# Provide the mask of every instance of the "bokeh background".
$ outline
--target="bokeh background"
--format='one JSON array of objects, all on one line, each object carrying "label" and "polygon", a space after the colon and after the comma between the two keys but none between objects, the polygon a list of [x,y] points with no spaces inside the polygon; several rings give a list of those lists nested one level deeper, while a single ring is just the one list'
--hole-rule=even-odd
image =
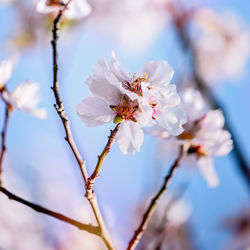
[{"label": "bokeh background", "polygon": [[[35,1],[0,1],[0,61],[15,57],[16,64],[11,78],[7,85],[11,91],[20,83],[29,80],[40,82],[42,97],[41,105],[47,109],[47,120],[41,120],[29,115],[17,111],[11,116],[7,139],[7,154],[4,161],[3,184],[14,192],[35,202],[75,218],[83,218],[84,222],[94,221],[89,206],[85,200],[82,180],[77,164],[64,138],[63,127],[53,107],[54,99],[50,87],[52,83],[52,72],[50,36],[51,19],[36,12]],[[181,43],[168,13],[163,14],[163,7],[153,14],[144,10],[137,11],[134,1],[124,1],[129,7],[125,9],[120,1],[89,1],[94,6],[100,6],[82,21],[65,21],[60,32],[59,47],[59,75],[60,89],[65,108],[70,120],[74,137],[85,159],[89,172],[94,169],[98,156],[106,143],[109,130],[115,126],[111,124],[89,129],[80,120],[75,111],[75,106],[90,93],[84,81],[90,73],[92,67],[99,58],[107,57],[113,49],[124,66],[133,74],[148,60],[167,60],[176,72],[172,83],[178,84],[188,81],[191,65],[190,54],[183,51]],[[160,154],[156,139],[146,135],[141,151],[134,156],[123,155],[115,143],[104,164],[100,177],[96,182],[95,189],[106,221],[118,249],[124,249],[140,220],[142,212],[141,207],[158,190],[174,156]],[[227,218],[241,214],[243,210],[249,208],[249,188],[231,154],[216,159],[215,164],[220,180],[220,185],[213,189],[209,188],[196,168],[184,165],[177,172],[170,185],[170,193],[179,192],[191,206],[191,212],[188,220],[189,236],[195,250],[228,249],[248,249],[246,248],[228,248],[235,235],[224,225]],[[0,249],[6,250],[51,249],[105,249],[101,242],[95,237],[79,231],[64,223],[37,213],[8,199],[0,193]],[[230,121],[235,131],[243,153],[248,162],[250,153],[249,113],[250,101],[250,61],[247,60],[240,74],[235,77],[222,78],[212,85],[212,91],[227,108]],[[239,1],[231,0],[212,0],[208,1],[180,2],[186,9],[201,7],[210,8],[219,13],[232,12],[240,19],[245,30],[250,30],[250,2],[246,0]],[[0,107],[0,121],[2,127],[4,110],[1,102]]]}]

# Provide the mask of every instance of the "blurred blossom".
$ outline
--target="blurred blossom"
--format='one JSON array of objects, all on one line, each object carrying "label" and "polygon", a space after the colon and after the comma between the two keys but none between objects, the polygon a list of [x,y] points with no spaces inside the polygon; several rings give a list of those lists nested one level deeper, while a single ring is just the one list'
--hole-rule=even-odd
[{"label": "blurred blossom", "polygon": [[[54,250],[46,240],[44,232],[44,226],[43,221],[41,215],[38,215],[29,208],[24,206],[24,205],[8,199],[4,194],[0,193],[0,249],[3,250],[45,250]],[[22,193],[27,193],[26,189],[26,185],[20,181],[19,177],[12,173],[9,168],[5,168],[9,170],[4,171],[4,180],[5,186],[11,187],[11,190],[17,190]]]},{"label": "blurred blossom", "polygon": [[98,30],[116,40],[123,48],[135,53],[143,52],[146,49],[153,43],[164,29],[168,23],[169,16],[167,12],[167,5],[170,0],[138,0],[134,1],[126,0],[105,0],[101,1],[97,0],[91,0],[90,3],[92,5],[93,11],[92,15],[89,20],[90,27],[95,30]]},{"label": "blurred blossom", "polygon": [[25,82],[21,84],[12,92],[9,92],[5,90],[3,93],[4,99],[10,104],[12,108],[20,110],[24,112],[26,112],[38,117],[38,118],[45,119],[46,117],[46,112],[45,108],[37,108],[37,106],[40,101],[40,88],[38,83],[32,82]]},{"label": "blurred blossom", "polygon": [[194,38],[198,69],[208,84],[212,84],[216,81],[224,79],[229,79],[238,77],[243,71],[250,55],[250,35],[249,30],[247,30],[240,19],[232,13],[217,13],[212,10],[200,8],[196,13],[194,19],[194,23],[199,29],[199,34],[198,38]]},{"label": "blurred blossom", "polygon": [[10,4],[15,2],[17,0],[0,0],[0,4]]},{"label": "blurred blossom", "polygon": [[0,90],[3,89],[3,88],[7,82],[10,78],[12,73],[13,67],[13,62],[10,60],[5,60],[1,62],[0,63]]},{"label": "blurred blossom", "polygon": [[196,89],[189,88],[182,93],[183,106],[187,112],[188,122],[184,125],[185,131],[177,137],[173,137],[168,134],[167,131],[157,127],[155,130],[148,132],[160,138],[164,139],[164,144],[166,148],[173,147],[177,148],[185,143],[189,143],[190,147],[188,152],[188,156],[193,162],[197,164],[202,174],[210,187],[214,187],[218,185],[219,181],[213,166],[213,157],[228,154],[232,149],[232,142],[230,133],[226,130],[223,129],[225,121],[222,112],[219,110],[207,110],[205,103],[200,93]]},{"label": "blurred blossom", "polygon": [[152,217],[141,243],[141,250],[149,250],[153,249],[166,250],[189,250],[193,249],[192,244],[189,233],[188,220],[191,214],[192,209],[190,204],[183,198],[177,198],[169,192],[168,194],[160,203]]},{"label": "blurred blossom", "polygon": [[[71,1],[68,5],[65,11],[64,16],[69,19],[77,19],[82,18],[90,14],[91,10],[90,6],[86,0],[71,0]],[[39,0],[36,7],[37,11],[44,14],[53,13],[57,14],[59,10],[63,10],[65,6],[68,2],[70,0]]]},{"label": "blurred blossom", "polygon": [[237,215],[227,218],[225,222],[225,227],[233,234],[230,239],[229,243],[227,245],[224,249],[227,250],[248,250],[250,247],[250,207],[248,203],[248,206]]},{"label": "blurred blossom", "polygon": [[175,85],[168,85],[173,75],[173,71],[166,61],[151,62],[145,63],[142,69],[138,74],[131,75],[123,68],[112,52],[110,62],[105,59],[101,59],[93,69],[93,73],[86,81],[92,93],[92,95],[84,99],[76,108],[81,120],[88,126],[96,126],[113,121],[115,123],[121,123],[116,140],[122,152],[126,154],[128,153],[133,154],[140,149],[144,136],[141,127],[152,126],[155,120],[162,126],[168,130],[173,135],[179,135],[183,130],[182,126],[186,121],[186,115],[180,105],[180,99],[176,91]]}]

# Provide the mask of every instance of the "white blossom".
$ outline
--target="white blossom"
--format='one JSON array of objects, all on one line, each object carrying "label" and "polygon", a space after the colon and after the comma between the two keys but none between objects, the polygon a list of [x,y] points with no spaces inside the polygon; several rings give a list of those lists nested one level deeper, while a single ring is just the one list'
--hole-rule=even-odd
[{"label": "white blossom", "polygon": [[0,63],[0,90],[2,89],[10,78],[12,73],[13,67],[13,62],[10,60],[5,60]]},{"label": "white blossom", "polygon": [[180,99],[177,94],[175,86],[169,84],[173,74],[171,67],[165,62],[150,62],[145,64],[141,73],[131,75],[123,68],[112,52],[110,62],[105,59],[101,59],[93,69],[93,74],[85,81],[93,94],[85,99],[77,106],[77,112],[84,123],[88,126],[96,126],[113,121],[116,123],[121,122],[121,125],[117,135],[117,141],[122,152],[134,154],[136,150],[139,151],[144,137],[141,127],[152,126],[155,119],[160,125],[165,127],[171,134],[176,135],[180,134],[183,130],[182,125],[186,120],[185,114],[180,106]]},{"label": "white blossom", "polygon": [[188,142],[190,145],[188,156],[193,162],[197,164],[202,174],[210,187],[214,187],[218,185],[219,181],[216,173],[214,169],[213,158],[216,156],[220,156],[228,154],[232,149],[233,145],[230,134],[227,130],[223,129],[225,121],[222,112],[219,110],[208,110],[204,102],[200,93],[196,90],[189,88],[182,94],[183,107],[184,107],[187,113],[188,121],[184,126],[185,130],[182,134],[177,137],[172,137],[169,133],[161,128],[157,128],[150,133],[165,140],[164,144],[166,144],[172,147],[177,147]]},{"label": "white blossom", "polygon": [[195,25],[199,28],[199,35],[194,38],[195,44],[197,60],[197,66],[200,73],[206,80],[208,84],[212,84],[216,81],[224,79],[230,79],[238,77],[243,71],[250,55],[250,34],[249,32],[239,18],[233,14],[228,12],[224,13],[217,13],[208,9],[201,8],[196,13],[194,20]]},{"label": "white blossom", "polygon": [[[79,19],[84,17],[90,14],[91,10],[91,7],[86,0],[71,0],[66,9],[64,14],[66,18],[71,19]],[[39,0],[36,7],[37,12],[39,12],[45,14],[52,13],[56,13],[60,10],[64,8],[65,4],[67,4],[69,0]]]},{"label": "white blossom", "polygon": [[45,108],[38,108],[37,106],[40,101],[40,88],[38,83],[32,82],[25,82],[21,84],[12,92],[10,92],[4,91],[3,96],[4,94],[4,99],[15,109],[21,110],[21,111],[29,113],[42,119],[46,118],[46,112]]}]

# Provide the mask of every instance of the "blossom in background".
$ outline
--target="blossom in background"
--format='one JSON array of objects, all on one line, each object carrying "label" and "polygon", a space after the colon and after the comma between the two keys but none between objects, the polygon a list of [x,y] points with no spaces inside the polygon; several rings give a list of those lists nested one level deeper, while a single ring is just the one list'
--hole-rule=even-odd
[{"label": "blossom in background", "polygon": [[173,74],[172,68],[165,61],[155,62],[150,62],[146,63],[140,73],[132,75],[127,72],[121,65],[112,52],[110,62],[105,59],[101,59],[93,69],[93,73],[86,81],[89,88],[92,93],[89,97],[85,98],[76,108],[78,114],[83,122],[88,126],[96,126],[113,121],[116,123],[121,123],[116,139],[122,152],[126,154],[128,153],[133,154],[140,149],[144,136],[141,128],[154,125],[155,121],[168,130],[171,134],[176,135],[180,134],[183,130],[182,126],[186,121],[185,113],[180,106],[180,99],[176,92],[175,86],[169,84]]},{"label": "blossom in background", "polygon": [[[91,10],[91,7],[86,0],[71,0],[67,7],[64,14],[66,18],[71,19],[79,19],[84,17],[90,14]],[[44,14],[53,13],[57,13],[58,11],[63,9],[68,2],[68,0],[39,0],[36,7],[37,11]]]},{"label": "blossom in background", "polygon": [[40,101],[40,88],[38,83],[32,82],[25,82],[21,84],[12,92],[4,91],[3,96],[6,102],[10,104],[12,108],[16,109],[29,113],[42,119],[46,118],[46,112],[45,108],[37,108],[37,106]]},{"label": "blossom in background", "polygon": [[[24,206],[24,205],[10,199],[2,193],[0,193],[0,249],[3,250],[11,249],[14,250],[34,250],[34,245],[36,250],[51,250],[55,249],[49,241],[48,238],[48,234],[46,231],[46,220],[33,212],[32,212],[31,208]],[[18,190],[18,192],[24,194],[27,199],[30,199],[30,194],[27,190],[27,185],[32,185],[30,181],[23,182],[20,178],[20,173],[16,174],[12,171],[11,165],[8,165],[3,173],[3,179],[6,186],[13,190]]]},{"label": "blossom in background", "polygon": [[207,110],[205,103],[202,98],[201,94],[196,89],[189,88],[183,92],[182,96],[183,106],[187,112],[188,122],[184,125],[185,131],[177,137],[173,137],[165,130],[161,128],[157,128],[149,133],[164,139],[165,139],[164,144],[172,147],[177,147],[188,142],[190,144],[188,156],[193,162],[197,164],[202,174],[210,187],[214,187],[218,185],[219,181],[216,173],[214,169],[213,158],[214,157],[228,154],[232,149],[233,145],[230,133],[226,130],[223,129],[225,121],[222,112],[219,110]]},{"label": "blossom in background", "polygon": [[217,13],[212,10],[201,8],[196,13],[194,17],[194,23],[199,29],[199,36],[194,38],[197,60],[197,66],[200,73],[206,80],[208,84],[211,84],[218,80],[236,78],[242,73],[249,58],[250,54],[250,33],[244,26],[240,19],[232,13]]},{"label": "blossom in background", "polygon": [[192,210],[190,203],[184,198],[176,197],[172,193],[168,193],[168,195],[160,203],[152,217],[149,223],[148,227],[142,240],[140,249],[145,250],[158,249],[165,250],[189,250],[193,249],[193,245],[189,230],[188,223]]},{"label": "blossom in background", "polygon": [[5,60],[1,62],[0,63],[0,90],[3,89],[3,88],[7,82],[10,78],[12,73],[13,67],[13,62],[10,60]]},{"label": "blossom in background", "polygon": [[167,12],[167,4],[172,0],[138,0],[134,1],[126,0],[101,0],[103,1],[95,0],[89,0],[93,10],[90,20],[89,21],[90,31],[96,30],[116,41],[124,50],[135,53],[139,53],[144,51],[151,46],[156,39],[160,36],[161,32],[163,32],[169,21],[169,16]]},{"label": "blossom in background", "polygon": [[240,249],[249,250],[250,248],[250,206],[249,202],[239,213],[233,216],[226,218],[225,223],[225,228],[232,233],[229,241],[223,249],[226,250],[231,250]]}]

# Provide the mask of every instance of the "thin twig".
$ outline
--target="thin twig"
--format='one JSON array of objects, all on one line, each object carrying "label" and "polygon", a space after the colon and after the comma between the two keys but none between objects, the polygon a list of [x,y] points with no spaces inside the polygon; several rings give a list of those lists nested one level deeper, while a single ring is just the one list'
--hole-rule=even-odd
[{"label": "thin twig", "polygon": [[102,152],[100,156],[98,156],[98,160],[95,169],[91,175],[88,179],[88,181],[86,185],[86,196],[87,198],[92,196],[94,192],[93,189],[94,184],[96,179],[99,175],[104,160],[110,151],[116,135],[120,127],[120,123],[119,122],[113,130],[110,130],[110,136],[108,137],[108,141]]},{"label": "thin twig", "polygon": [[[71,132],[70,125],[69,121],[64,109],[63,103],[61,99],[59,91],[58,76],[58,63],[57,44],[59,27],[60,23],[63,13],[66,9],[70,1],[65,6],[58,14],[53,23],[52,36],[52,40],[51,42],[53,55],[53,84],[52,88],[54,95],[56,101],[55,108],[63,124],[66,135],[65,139],[68,143],[78,163],[86,187],[88,179],[88,174],[85,166],[85,162],[82,157],[75,143]],[[101,231],[100,236],[104,241],[107,248],[111,250],[115,249],[111,240],[100,211],[95,194],[93,192],[92,196],[87,197],[92,209],[98,224],[100,231]]]},{"label": "thin twig", "polygon": [[98,235],[100,236],[100,232],[101,234],[99,227],[91,225],[92,224],[84,224],[80,222],[65,216],[61,214],[48,209],[41,206],[28,201],[16,195],[9,191],[5,188],[1,186],[0,187],[0,191],[6,195],[9,199],[14,200],[18,202],[23,204],[23,205],[27,206],[40,213],[42,213],[55,218],[61,221],[65,222],[74,226],[81,230],[83,230],[93,234]]},{"label": "thin twig", "polygon": [[[5,103],[5,110],[4,123],[3,128],[1,134],[1,145],[0,162],[0,177],[1,179],[2,169],[3,171],[2,166],[4,157],[6,150],[6,138],[8,123],[11,111],[11,109],[9,105],[7,104],[9,103]],[[0,178],[0,182],[1,184],[1,180]]]},{"label": "thin twig", "polygon": [[174,171],[179,167],[180,163],[186,154],[188,149],[188,145],[183,145],[181,148],[179,155],[171,167],[165,179],[161,188],[155,196],[151,201],[150,204],[147,209],[143,216],[142,220],[140,224],[129,243],[127,250],[132,250],[136,247],[144,233],[156,207],[161,197],[167,189],[167,186],[169,182],[172,178]]}]

